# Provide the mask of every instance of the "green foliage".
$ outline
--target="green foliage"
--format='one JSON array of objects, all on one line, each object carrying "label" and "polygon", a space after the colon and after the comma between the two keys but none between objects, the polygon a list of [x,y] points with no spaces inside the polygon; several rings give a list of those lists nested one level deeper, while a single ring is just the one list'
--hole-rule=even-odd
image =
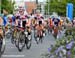
[{"label": "green foliage", "polygon": [[[59,14],[57,15],[66,16],[66,7],[67,3],[73,3],[74,6],[75,4],[75,0],[59,0],[61,1],[55,0],[48,0],[50,1],[47,0],[47,3],[45,9],[47,12],[48,10],[48,4],[50,9],[49,10],[52,14],[52,12],[57,12]],[[75,17],[75,6],[74,8],[74,13],[73,11]]]},{"label": "green foliage", "polygon": [[74,56],[75,54],[75,46],[71,51]]},{"label": "green foliage", "polygon": [[[73,34],[75,36],[75,32],[75,27],[73,28],[67,29],[65,35],[67,32],[67,36],[65,37],[60,38],[62,39],[56,40],[56,44],[52,47],[51,48],[53,49],[51,49],[49,54],[48,53],[46,54],[42,56],[45,56],[46,55],[46,57],[47,58],[47,55],[49,55],[50,53],[53,54],[56,49],[62,46],[63,46],[63,47],[66,51],[66,44],[70,43],[72,40],[74,40],[74,42],[75,42],[75,38],[75,37],[74,38],[73,37],[73,36],[72,36]],[[72,54],[71,53],[72,58],[74,58],[75,56],[75,44],[74,43],[72,49],[71,47],[71,52]],[[66,54],[63,54],[63,51],[61,51],[63,55],[65,58]],[[70,35],[69,33],[70,33],[71,31],[72,35]],[[54,54],[54,56],[55,56],[55,55]]]},{"label": "green foliage", "polygon": [[75,39],[75,27],[71,27],[73,28],[68,28],[65,33],[65,36],[69,36],[70,35],[74,37]]},{"label": "green foliage", "polygon": [[13,13],[14,6],[15,2],[13,2],[10,0],[1,0],[1,10],[5,9],[6,11],[7,9],[8,13]]}]

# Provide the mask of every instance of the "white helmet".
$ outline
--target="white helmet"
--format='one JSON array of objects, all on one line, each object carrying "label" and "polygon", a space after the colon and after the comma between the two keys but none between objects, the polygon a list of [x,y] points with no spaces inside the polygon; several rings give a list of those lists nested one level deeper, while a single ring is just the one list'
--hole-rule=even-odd
[{"label": "white helmet", "polygon": [[19,6],[18,9],[18,11],[24,11],[26,9],[22,6]]},{"label": "white helmet", "polygon": [[12,19],[13,15],[11,14],[10,14],[6,16],[9,18],[10,16]]},{"label": "white helmet", "polygon": [[40,13],[40,10],[36,10],[36,13]]}]

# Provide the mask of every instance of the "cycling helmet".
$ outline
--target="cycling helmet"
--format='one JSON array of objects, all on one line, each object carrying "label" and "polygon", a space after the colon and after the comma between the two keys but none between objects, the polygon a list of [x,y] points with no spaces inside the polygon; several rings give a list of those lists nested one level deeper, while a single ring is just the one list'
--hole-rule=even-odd
[{"label": "cycling helmet", "polygon": [[19,7],[18,11],[24,11],[25,10],[24,7],[20,6]]}]

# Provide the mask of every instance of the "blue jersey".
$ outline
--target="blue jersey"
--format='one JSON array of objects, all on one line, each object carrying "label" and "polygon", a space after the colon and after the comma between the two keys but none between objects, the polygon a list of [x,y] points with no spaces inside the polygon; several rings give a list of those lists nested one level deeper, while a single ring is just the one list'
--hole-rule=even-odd
[{"label": "blue jersey", "polygon": [[15,16],[13,16],[12,19],[13,22],[15,22]]},{"label": "blue jersey", "polygon": [[15,25],[15,19],[16,19],[14,15],[12,18],[12,25]]},{"label": "blue jersey", "polygon": [[7,15],[6,17],[4,14],[3,19],[3,24],[5,27],[8,21]]}]

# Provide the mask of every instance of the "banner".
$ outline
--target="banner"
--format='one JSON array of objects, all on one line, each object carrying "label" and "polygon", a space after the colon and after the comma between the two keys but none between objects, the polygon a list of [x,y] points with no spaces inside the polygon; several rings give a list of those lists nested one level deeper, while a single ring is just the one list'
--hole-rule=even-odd
[{"label": "banner", "polygon": [[70,18],[71,21],[73,18],[73,4],[72,3],[68,3],[67,5],[67,9],[66,14],[68,18]]}]

